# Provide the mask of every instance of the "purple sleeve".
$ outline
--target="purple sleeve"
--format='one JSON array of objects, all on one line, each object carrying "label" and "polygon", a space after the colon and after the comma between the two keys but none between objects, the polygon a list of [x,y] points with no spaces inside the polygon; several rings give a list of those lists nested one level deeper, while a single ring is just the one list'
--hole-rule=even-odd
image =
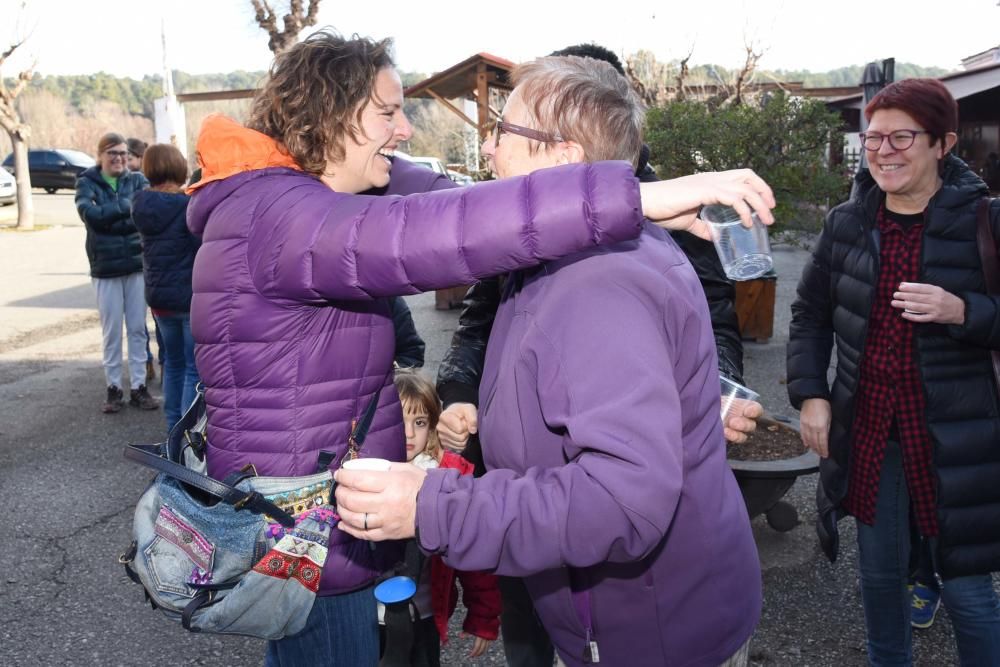
[{"label": "purple sleeve", "polygon": [[625,161],[563,166],[539,171],[527,176],[403,197],[373,197],[316,192],[283,213],[300,220],[318,220],[290,231],[260,259],[272,269],[263,273],[258,285],[262,292],[299,301],[358,300],[413,293],[474,282],[480,278],[523,268],[594,246],[635,238],[641,229],[642,219],[638,183]]},{"label": "purple sleeve", "polygon": [[535,384],[545,423],[555,433],[564,429],[563,453],[568,463],[560,467],[528,469],[522,477],[509,470],[491,471],[479,480],[431,470],[417,498],[417,524],[422,548],[439,554],[454,569],[494,570],[501,575],[524,576],[560,566],[585,567],[604,562],[638,561],[659,543],[669,528],[680,497],[683,476],[682,421],[680,400],[672,372],[677,354],[664,329],[660,304],[624,283],[600,286],[594,281],[580,289],[587,297],[568,300],[557,315],[560,321],[532,338],[542,342],[522,354],[538,369]]}]

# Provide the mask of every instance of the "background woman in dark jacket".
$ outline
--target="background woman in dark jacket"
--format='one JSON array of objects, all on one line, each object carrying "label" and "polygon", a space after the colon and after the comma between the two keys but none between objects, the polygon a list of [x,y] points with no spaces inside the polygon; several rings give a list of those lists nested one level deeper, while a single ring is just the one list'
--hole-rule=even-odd
[{"label": "background woman in dark jacket", "polygon": [[128,171],[126,164],[127,149],[125,139],[117,133],[107,133],[98,142],[98,165],[85,170],[77,180],[75,204],[87,230],[86,247],[101,320],[103,337],[103,361],[107,387],[106,400],[102,408],[105,413],[118,413],[124,402],[122,383],[122,322],[124,318],[128,339],[130,386],[130,404],[145,409],[156,409],[159,403],[150,396],[145,386],[147,362],[145,321],[146,305],[144,297],[140,236],[131,218],[131,204],[135,195],[149,185],[142,173]]},{"label": "background woman in dark jacket", "polygon": [[194,344],[190,324],[190,307],[192,295],[192,271],[200,240],[189,232],[186,225],[186,215],[189,197],[181,191],[187,179],[187,162],[176,146],[158,143],[146,149],[143,159],[143,170],[152,188],[137,194],[133,208],[133,218],[142,238],[145,276],[145,298],[152,311],[162,338],[164,355],[163,376],[164,411],[168,430],[175,424],[194,399],[199,377],[195,363]]},{"label": "background woman in dark jacket", "polygon": [[[1000,606],[989,574],[1000,567],[1000,413],[989,351],[1000,348],[1000,297],[987,295],[977,247],[977,209],[987,192],[984,182],[949,152],[957,140],[958,108],[949,91],[935,79],[909,79],[889,85],[864,109],[871,126],[861,137],[871,166],[859,175],[856,196],[830,212],[811,264],[804,270],[793,311],[788,352],[788,388],[793,405],[800,409],[804,443],[822,456],[818,532],[831,559],[837,556],[836,518],[851,513],[857,520],[862,599],[865,611],[869,658],[873,665],[911,665],[910,602],[907,589],[911,529],[931,548],[963,665],[1000,665]],[[836,375],[831,393],[826,374],[834,341],[839,349]],[[989,216],[994,235],[1000,234],[1000,207],[993,205]]]}]

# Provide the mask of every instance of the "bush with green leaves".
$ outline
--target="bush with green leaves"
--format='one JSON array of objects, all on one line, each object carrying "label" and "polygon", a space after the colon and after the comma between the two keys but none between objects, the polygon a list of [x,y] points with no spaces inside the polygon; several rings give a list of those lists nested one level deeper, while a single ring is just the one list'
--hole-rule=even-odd
[{"label": "bush with green leaves", "polygon": [[832,142],[833,150],[839,150],[842,121],[837,113],[829,111],[822,102],[812,99],[791,97],[779,91],[739,105],[721,106],[710,101],[678,100],[648,110],[646,139],[651,151],[651,161],[660,178],[666,179],[700,172],[751,168],[772,187],[777,201],[775,232],[797,229],[817,232],[822,224],[822,208],[845,199],[849,189],[849,178],[840,167],[829,165],[827,155]]}]

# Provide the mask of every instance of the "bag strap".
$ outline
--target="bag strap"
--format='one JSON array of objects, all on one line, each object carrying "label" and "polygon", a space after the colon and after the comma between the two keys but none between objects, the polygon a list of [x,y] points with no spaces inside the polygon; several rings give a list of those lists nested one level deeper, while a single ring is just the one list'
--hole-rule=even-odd
[{"label": "bag strap", "polygon": [[[997,247],[989,219],[989,209],[992,200],[988,197],[984,197],[979,203],[977,210],[977,243],[988,295],[1000,296],[1000,262],[997,255]],[[994,373],[998,390],[1000,390],[1000,350],[992,350],[991,354]]]},{"label": "bag strap", "polygon": [[295,524],[292,516],[264,498],[261,494],[255,491],[247,492],[214,479],[160,456],[160,445],[127,445],[124,451],[125,458],[131,461],[158,471],[183,483],[198,489],[232,506],[238,510],[246,509],[256,514],[265,514],[287,528],[292,528]]},{"label": "bag strap", "polygon": [[[199,473],[181,464],[163,456],[163,445],[130,445],[125,446],[124,455],[126,459],[165,474],[183,483],[203,491],[240,510],[245,509],[258,514],[266,514],[286,528],[294,527],[294,520],[291,515],[265,499],[262,495],[254,491],[248,493],[228,484]],[[345,456],[356,455],[366,438],[376,412],[381,392],[393,372],[391,368],[378,386],[361,419],[355,424],[349,437],[349,448]],[[320,452],[318,469],[326,469],[323,464],[326,459],[333,460],[329,452]],[[196,403],[204,401],[204,391],[198,391]],[[193,404],[190,413],[196,409]]]},{"label": "bag strap", "polygon": [[361,419],[353,424],[353,428],[348,440],[348,449],[343,458],[345,460],[357,458],[357,454],[365,440],[376,413],[381,392],[383,388],[388,382],[394,371],[394,365],[391,365],[387,373],[378,386]]}]

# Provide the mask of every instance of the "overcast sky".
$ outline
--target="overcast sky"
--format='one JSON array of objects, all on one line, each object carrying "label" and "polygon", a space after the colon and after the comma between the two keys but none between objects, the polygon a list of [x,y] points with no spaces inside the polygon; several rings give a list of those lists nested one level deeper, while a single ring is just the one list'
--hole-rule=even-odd
[{"label": "overcast sky", "polygon": [[[705,0],[640,2],[545,2],[541,0],[421,2],[324,0],[318,25],[374,37],[395,37],[398,68],[427,74],[444,69],[482,50],[518,62],[576,43],[596,41],[622,55],[647,48],[663,61],[680,58],[693,48],[692,64],[712,63],[732,68],[743,63],[745,39],[767,51],[758,66],[767,69],[804,69],[822,71],[894,56],[898,61],[957,70],[963,57],[1000,45],[1000,7],[997,0],[952,0],[930,3],[907,0],[839,0],[830,3],[805,0]],[[33,29],[19,56],[2,70],[8,77],[30,57],[37,59],[37,72],[44,74],[86,74],[100,71],[137,78],[162,72],[161,21],[165,19],[170,67],[192,73],[266,69],[271,61],[265,33],[256,26],[248,0],[28,0],[25,25]],[[0,50],[6,47],[18,30],[12,19],[21,0],[0,0]],[[271,0],[271,4],[287,6],[287,0]]]}]

